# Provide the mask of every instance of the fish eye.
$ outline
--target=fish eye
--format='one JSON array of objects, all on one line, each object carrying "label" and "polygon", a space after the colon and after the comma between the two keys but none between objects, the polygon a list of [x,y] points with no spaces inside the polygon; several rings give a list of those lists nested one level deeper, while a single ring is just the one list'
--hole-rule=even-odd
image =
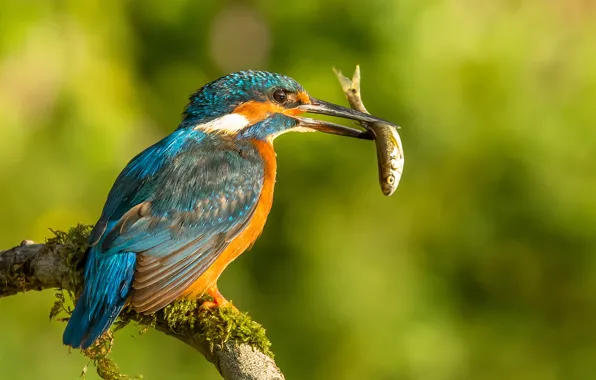
[{"label": "fish eye", "polygon": [[277,103],[282,104],[282,105],[286,103],[287,99],[287,95],[285,91],[281,89],[278,89],[273,92],[273,98]]}]

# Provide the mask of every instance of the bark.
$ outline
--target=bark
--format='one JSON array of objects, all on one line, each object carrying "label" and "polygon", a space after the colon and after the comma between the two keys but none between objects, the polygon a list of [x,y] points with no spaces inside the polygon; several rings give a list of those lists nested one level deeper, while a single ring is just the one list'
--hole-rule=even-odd
[{"label": "bark", "polygon": [[[82,282],[80,268],[83,253],[76,244],[37,244],[26,240],[16,247],[0,252],[0,298],[32,290],[59,289],[75,292]],[[210,341],[200,327],[171,324],[167,317],[158,312],[152,322],[153,328],[193,347],[216,367],[224,379],[229,380],[249,379],[254,380],[279,380],[285,378],[272,358],[252,345],[232,338],[224,342]],[[147,323],[149,317],[130,312],[125,314],[127,320]],[[197,309],[197,316],[201,312]],[[233,311],[241,315],[239,311]]]}]

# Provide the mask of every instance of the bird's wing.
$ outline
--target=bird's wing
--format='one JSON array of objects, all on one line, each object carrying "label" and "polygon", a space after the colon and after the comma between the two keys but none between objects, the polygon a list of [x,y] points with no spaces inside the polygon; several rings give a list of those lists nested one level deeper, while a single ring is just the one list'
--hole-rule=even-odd
[{"label": "bird's wing", "polygon": [[258,202],[263,182],[263,167],[255,152],[241,155],[237,151],[220,147],[215,150],[209,150],[199,147],[187,147],[158,168],[150,170],[140,160],[155,160],[149,155],[140,155],[130,163],[136,170],[149,175],[139,176],[135,171],[127,170],[120,176],[111,192],[102,217],[92,235],[92,243],[96,243],[100,252],[106,255],[133,252],[137,253],[133,303],[137,311],[155,311],[170,303],[178,297],[209,268],[229,243],[248,225]]}]

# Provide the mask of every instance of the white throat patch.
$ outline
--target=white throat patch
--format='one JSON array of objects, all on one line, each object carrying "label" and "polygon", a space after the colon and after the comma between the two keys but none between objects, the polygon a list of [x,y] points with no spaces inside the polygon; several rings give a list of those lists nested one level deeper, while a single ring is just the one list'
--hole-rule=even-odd
[{"label": "white throat patch", "polygon": [[236,113],[232,113],[220,117],[213,120],[209,122],[203,124],[199,124],[194,127],[195,130],[201,130],[207,132],[221,132],[229,134],[234,134],[241,130],[249,125],[249,120],[241,114]]}]

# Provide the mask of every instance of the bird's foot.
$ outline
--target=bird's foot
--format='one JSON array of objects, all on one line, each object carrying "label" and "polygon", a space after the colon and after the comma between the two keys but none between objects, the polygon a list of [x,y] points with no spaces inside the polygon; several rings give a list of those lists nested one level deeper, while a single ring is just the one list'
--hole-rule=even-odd
[{"label": "bird's foot", "polygon": [[213,301],[204,301],[199,308],[204,309],[210,309],[218,307],[218,308],[229,307],[235,308],[235,306],[224,297],[219,291],[217,287],[213,287],[208,289],[206,293],[213,298]]}]

